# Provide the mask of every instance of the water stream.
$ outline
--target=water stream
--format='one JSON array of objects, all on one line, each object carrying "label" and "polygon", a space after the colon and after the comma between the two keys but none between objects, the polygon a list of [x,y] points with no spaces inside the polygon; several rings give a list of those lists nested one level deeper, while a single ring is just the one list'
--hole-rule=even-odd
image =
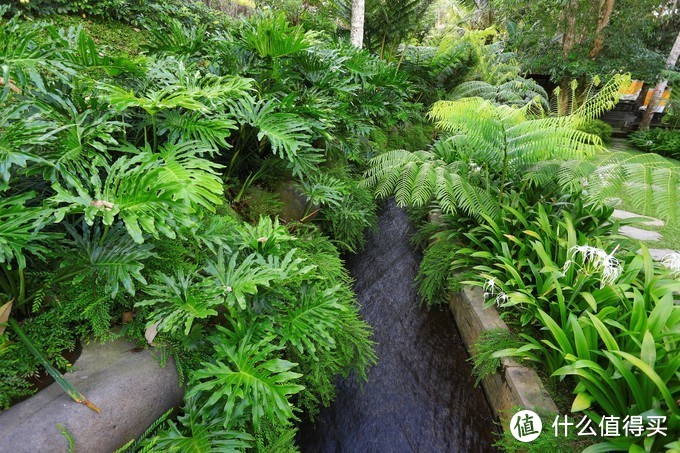
[{"label": "water stream", "polygon": [[364,252],[348,259],[347,265],[356,281],[355,290],[362,307],[363,318],[373,327],[379,363],[369,370],[367,383],[362,387],[352,379],[340,380],[337,385],[337,397],[331,407],[323,409],[315,424],[303,423],[298,440],[303,452],[492,452],[495,429],[490,409],[481,389],[475,388],[464,346],[448,310],[427,310],[421,306],[413,284],[421,257],[407,241],[411,232],[406,214],[390,202],[379,218],[379,231],[372,235]]}]

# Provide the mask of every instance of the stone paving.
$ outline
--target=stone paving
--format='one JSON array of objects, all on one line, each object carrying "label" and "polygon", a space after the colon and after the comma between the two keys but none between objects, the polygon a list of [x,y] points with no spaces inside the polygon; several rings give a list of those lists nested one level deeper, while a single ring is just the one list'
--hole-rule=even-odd
[{"label": "stone paving", "polygon": [[[631,238],[644,241],[658,241],[662,239],[662,235],[655,231],[646,230],[630,226],[622,226],[619,231],[622,234]],[[616,209],[612,215],[613,218],[618,219],[643,218],[647,220],[640,222],[643,225],[657,227],[664,227],[664,221],[650,217],[643,216],[627,211]],[[661,259],[676,251],[671,249],[649,248],[650,253],[655,260],[663,260]]]}]

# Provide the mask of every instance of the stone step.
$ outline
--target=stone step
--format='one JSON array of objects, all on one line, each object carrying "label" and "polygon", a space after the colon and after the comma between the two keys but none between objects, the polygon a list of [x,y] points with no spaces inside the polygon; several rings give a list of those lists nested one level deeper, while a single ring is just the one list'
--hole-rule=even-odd
[{"label": "stone step", "polygon": [[651,255],[654,260],[661,261],[669,255],[675,252],[675,250],[669,249],[658,249],[650,248],[648,249]]},{"label": "stone step", "polygon": [[646,230],[629,226],[624,226],[620,228],[619,233],[623,235],[627,236],[633,239],[644,241],[657,241],[661,239],[662,235],[658,232]]},{"label": "stone step", "polygon": [[611,217],[618,219],[641,218],[648,219],[640,224],[656,227],[663,227],[664,223],[662,220],[637,214],[627,211],[623,210],[615,209]]}]

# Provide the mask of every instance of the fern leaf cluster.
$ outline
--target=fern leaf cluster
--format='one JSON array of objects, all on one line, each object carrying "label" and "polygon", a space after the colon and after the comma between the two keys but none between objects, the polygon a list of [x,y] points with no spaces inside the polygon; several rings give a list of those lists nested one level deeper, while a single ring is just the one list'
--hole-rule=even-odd
[{"label": "fern leaf cluster", "polygon": [[[374,188],[379,197],[394,195],[398,205],[424,206],[435,200],[444,213],[460,210],[468,215],[497,217],[502,196],[508,189],[519,190],[547,188],[576,193],[588,187],[584,194],[591,203],[601,206],[623,192],[629,193],[635,204],[645,208],[654,207],[658,215],[666,219],[674,219],[678,210],[678,166],[658,156],[632,157],[626,154],[606,152],[600,138],[576,129],[582,122],[613,106],[618,98],[618,89],[629,80],[626,76],[617,76],[608,82],[569,116],[557,117],[535,117],[532,113],[533,100],[518,108],[477,97],[435,103],[428,114],[446,134],[430,150],[413,152],[401,150],[391,151],[374,158],[366,175],[365,185]],[[494,88],[480,83],[472,83],[460,88],[460,94],[478,93],[491,97]]]}]

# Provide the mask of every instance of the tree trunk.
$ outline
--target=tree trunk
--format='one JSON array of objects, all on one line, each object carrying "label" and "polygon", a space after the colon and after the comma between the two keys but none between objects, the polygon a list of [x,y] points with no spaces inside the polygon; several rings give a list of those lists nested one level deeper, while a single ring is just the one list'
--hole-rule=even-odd
[{"label": "tree trunk", "polygon": [[563,31],[562,40],[562,55],[566,58],[576,42],[576,17],[578,6],[574,0],[570,0],[566,8],[562,12],[562,19],[566,21],[566,30]]},{"label": "tree trunk", "polygon": [[[648,130],[650,126],[654,113],[654,110],[657,106],[669,81],[666,79],[660,79],[653,91],[639,127],[640,130]],[[675,41],[666,63],[666,68],[670,69],[674,68],[680,55],[680,32]]]},{"label": "tree trunk", "polygon": [[365,0],[352,0],[351,30],[350,40],[353,45],[359,48],[363,46],[364,23],[365,5]]},{"label": "tree trunk", "polygon": [[567,78],[562,78],[559,85],[559,94],[557,98],[557,112],[558,116],[565,116],[569,114],[571,109],[569,105],[570,97],[570,80]]},{"label": "tree trunk", "polygon": [[604,30],[608,24],[612,13],[615,0],[600,0],[597,29],[596,30],[596,36],[591,50],[589,54],[589,58],[595,58],[602,51],[604,44]]}]

